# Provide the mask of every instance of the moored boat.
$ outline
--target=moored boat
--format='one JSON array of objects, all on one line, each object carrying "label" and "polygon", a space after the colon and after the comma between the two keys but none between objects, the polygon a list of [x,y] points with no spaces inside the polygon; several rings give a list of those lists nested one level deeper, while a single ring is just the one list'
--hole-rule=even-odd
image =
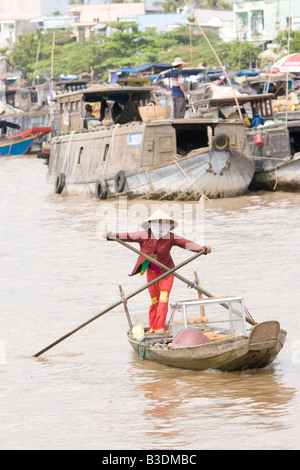
[{"label": "moored boat", "polygon": [[[187,300],[172,305],[173,311],[168,325],[162,334],[148,333],[146,327],[143,340],[134,335],[130,330],[127,335],[129,343],[142,360],[152,361],[172,367],[200,371],[210,369],[214,369],[222,371],[235,371],[267,367],[277,356],[285,343],[286,331],[280,328],[280,324],[276,321],[268,321],[256,324],[245,309],[243,297],[225,297],[199,300]],[[174,315],[174,309],[182,313],[183,317],[179,318]],[[205,316],[199,316],[199,308],[205,309]],[[221,307],[228,311],[228,318],[220,311]],[[246,326],[246,320],[251,324],[250,331]]]},{"label": "moored boat", "polygon": [[0,156],[8,156],[23,155],[28,152],[31,147],[36,140],[40,137],[51,132],[51,127],[37,127],[35,128],[31,128],[9,136],[0,139]]},{"label": "moored boat", "polygon": [[[47,178],[56,193],[75,194],[85,193],[98,199],[118,196],[122,193],[130,197],[194,199],[198,199],[202,193],[211,198],[240,196],[246,192],[254,174],[254,162],[242,152],[234,148],[225,130],[233,129],[226,122],[222,123],[222,132],[219,128],[220,121],[211,115],[205,118],[172,119],[158,116],[150,120],[141,117],[142,111],[150,105],[152,87],[95,86],[87,89],[55,97],[60,117],[60,133],[51,139],[50,148],[49,168]],[[83,118],[86,103],[99,104],[109,110],[110,119]],[[155,110],[159,110],[159,105],[152,105]]]},{"label": "moored boat", "polygon": [[278,190],[290,192],[300,192],[300,152],[290,157],[288,157],[282,161],[275,161],[271,159],[265,160],[263,168],[255,173],[252,184],[254,188],[269,190]]},{"label": "moored boat", "polygon": [[[255,164],[255,172],[249,188],[253,190],[280,190],[294,192],[299,192],[300,188],[300,176],[299,143],[300,121],[298,112],[288,113],[277,113],[274,116],[272,103],[273,95],[268,93],[267,95],[257,95],[237,96],[237,100],[244,108],[246,117],[249,118],[250,127],[245,127],[237,122],[232,122],[232,130],[226,129],[233,148],[240,152],[243,150],[245,154],[251,157]],[[207,101],[199,103],[199,105],[209,104],[210,107],[215,107],[222,112],[222,108],[228,106],[233,106],[235,101],[231,96],[227,98],[217,98]],[[262,125],[254,125],[254,111],[259,111]],[[240,132],[235,131],[238,126],[240,128]],[[249,113],[249,105],[253,106]],[[219,129],[223,131],[221,123]],[[238,134],[238,140],[234,137]]]}]

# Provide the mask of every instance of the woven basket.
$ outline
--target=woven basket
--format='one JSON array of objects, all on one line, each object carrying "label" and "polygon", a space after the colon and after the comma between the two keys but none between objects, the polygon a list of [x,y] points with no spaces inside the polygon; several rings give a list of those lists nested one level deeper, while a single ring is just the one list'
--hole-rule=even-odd
[{"label": "woven basket", "polygon": [[158,104],[156,104],[150,103],[146,106],[139,107],[139,112],[143,122],[150,122],[154,120],[168,119],[170,117],[171,111],[171,106]]}]

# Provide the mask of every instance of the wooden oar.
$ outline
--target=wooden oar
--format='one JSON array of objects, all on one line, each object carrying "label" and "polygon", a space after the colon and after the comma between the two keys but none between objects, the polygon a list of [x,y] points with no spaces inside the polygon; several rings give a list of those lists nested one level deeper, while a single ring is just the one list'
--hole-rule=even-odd
[{"label": "wooden oar", "polygon": [[[110,232],[108,232],[107,237],[108,240],[112,240],[117,242],[132,251],[153,263],[163,270],[167,271],[169,268],[136,248],[121,240],[117,238]],[[175,272],[174,271],[173,275],[180,280],[186,284],[190,287],[195,289],[200,293],[205,295],[207,297],[211,298],[216,297],[195,283],[190,281],[186,278]],[[220,303],[223,307],[229,310],[228,304],[224,303]],[[243,316],[240,312],[234,311],[235,314],[241,317]],[[246,321],[252,325],[252,322],[245,316]]]},{"label": "wooden oar", "polygon": [[121,285],[119,285],[119,288],[120,294],[124,308],[124,309],[127,319],[130,330],[131,331],[133,327],[133,326],[130,315],[128,309],[127,304],[127,300],[125,297],[125,295],[123,289]]},{"label": "wooden oar", "polygon": [[[123,303],[123,300],[121,300],[108,307],[104,310],[82,324],[48,346],[34,355],[34,357],[38,357],[44,353],[69,337],[92,322],[113,309]],[[157,282],[171,274],[174,274],[176,270],[180,269],[182,267],[191,262],[204,253],[203,251],[196,254],[190,258],[164,273],[152,281],[126,296],[127,300],[131,298],[145,290]]]}]

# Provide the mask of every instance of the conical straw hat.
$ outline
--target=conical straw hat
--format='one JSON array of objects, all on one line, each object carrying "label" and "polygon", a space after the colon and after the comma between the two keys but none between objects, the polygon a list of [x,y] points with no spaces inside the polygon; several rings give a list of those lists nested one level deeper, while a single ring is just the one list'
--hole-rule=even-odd
[{"label": "conical straw hat", "polygon": [[162,211],[161,210],[157,210],[141,224],[141,226],[143,229],[147,229],[149,225],[149,222],[153,221],[162,220],[166,220],[170,221],[173,225],[173,228],[177,227],[178,223],[171,217]]},{"label": "conical straw hat", "polygon": [[171,64],[172,66],[185,65],[187,64],[180,58],[182,57],[176,57],[174,61]]}]

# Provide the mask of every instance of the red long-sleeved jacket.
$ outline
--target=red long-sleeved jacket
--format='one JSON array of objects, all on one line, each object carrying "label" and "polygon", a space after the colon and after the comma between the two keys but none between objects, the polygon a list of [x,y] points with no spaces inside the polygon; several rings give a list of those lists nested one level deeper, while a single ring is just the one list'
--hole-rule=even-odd
[{"label": "red long-sleeved jacket", "polygon": [[[167,238],[156,239],[151,236],[151,230],[143,231],[127,233],[115,233],[112,235],[121,240],[127,242],[135,242],[140,244],[140,251],[151,257],[155,252],[157,261],[171,269],[175,266],[174,262],[170,254],[170,252],[173,246],[177,246],[197,253],[203,250],[203,247],[196,243],[180,237],[172,232],[169,233]],[[137,274],[141,271],[141,266],[145,259],[140,255],[130,276]],[[160,270],[161,274],[166,271]]]}]

